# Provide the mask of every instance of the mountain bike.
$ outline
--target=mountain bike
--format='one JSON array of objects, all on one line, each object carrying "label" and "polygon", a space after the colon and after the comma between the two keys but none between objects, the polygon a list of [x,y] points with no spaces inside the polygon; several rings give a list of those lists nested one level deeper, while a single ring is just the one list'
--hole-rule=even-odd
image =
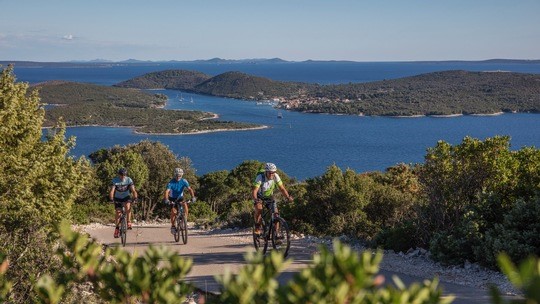
[{"label": "mountain bike", "polygon": [[127,201],[125,202],[120,202],[122,205],[121,213],[119,221],[119,232],[122,245],[125,247],[127,238],[127,228],[128,230],[127,223],[127,218],[126,205]]},{"label": "mountain bike", "polygon": [[278,212],[274,212],[277,208],[277,203],[273,200],[271,201],[263,201],[265,207],[262,213],[262,234],[256,234],[256,223],[254,223],[253,230],[253,237],[254,245],[256,250],[261,250],[264,255],[267,252],[270,241],[273,249],[283,253],[284,257],[287,257],[290,247],[290,231],[287,222],[281,217],[280,217]]},{"label": "mountain bike", "polygon": [[188,239],[188,235],[187,220],[185,216],[183,203],[191,203],[191,200],[184,201],[180,198],[172,202],[178,211],[175,222],[175,229],[174,238],[176,242],[179,242],[180,236],[181,234],[182,238],[183,244],[187,244]]}]

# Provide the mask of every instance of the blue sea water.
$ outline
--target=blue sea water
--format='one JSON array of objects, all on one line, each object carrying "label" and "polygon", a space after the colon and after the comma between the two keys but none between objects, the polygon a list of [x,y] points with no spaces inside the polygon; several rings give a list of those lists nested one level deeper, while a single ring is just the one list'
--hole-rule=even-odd
[{"label": "blue sea water", "polygon": [[[177,99],[179,91],[159,90],[170,98],[166,108],[210,111],[218,114],[222,120],[249,122],[270,126],[263,130],[219,132],[193,135],[136,135],[130,128],[84,127],[68,128],[67,134],[76,136],[77,144],[71,154],[78,156],[87,155],[101,148],[138,142],[145,139],[162,142],[178,155],[190,157],[199,175],[218,170],[230,170],[245,160],[273,161],[289,175],[301,179],[322,175],[328,166],[335,164],[343,169],[350,168],[358,172],[381,170],[401,162],[408,163],[422,162],[428,148],[434,146],[439,139],[456,145],[466,136],[483,139],[497,135],[507,135],[511,137],[512,150],[526,146],[540,147],[540,114],[507,114],[496,116],[464,116],[449,118],[422,117],[418,118],[393,118],[325,115],[282,111],[283,119],[277,119],[277,110],[266,104],[185,93],[182,93],[183,103]],[[323,63],[241,64],[163,64],[148,66],[120,66],[105,68],[15,68],[15,73],[19,81],[35,83],[47,80],[66,80],[111,85],[148,72],[170,69],[191,69],[214,75],[227,71],[235,70],[279,80],[327,83],[365,82],[409,76],[435,71],[459,69],[477,71],[500,70],[530,73],[540,73],[540,64],[454,63],[450,62],[428,63]]]}]

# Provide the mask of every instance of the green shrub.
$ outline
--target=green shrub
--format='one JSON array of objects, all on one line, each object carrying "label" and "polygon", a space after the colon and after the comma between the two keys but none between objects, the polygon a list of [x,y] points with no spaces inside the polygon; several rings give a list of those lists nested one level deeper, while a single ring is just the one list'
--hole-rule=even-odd
[{"label": "green shrub", "polygon": [[397,252],[406,252],[408,249],[417,247],[417,238],[416,240],[417,229],[414,223],[409,221],[410,222],[401,223],[395,226],[384,229],[375,237],[374,242],[374,246],[379,247],[386,249],[391,249]]},{"label": "green shrub", "polygon": [[253,215],[254,209],[252,201],[244,201],[242,202],[233,202],[227,212],[223,214],[221,219],[224,223],[225,226],[232,227],[239,227],[243,228],[252,227],[253,223]]},{"label": "green shrub", "polygon": [[[523,299],[515,300],[508,303],[536,304],[540,303],[540,261],[537,257],[531,256],[520,263],[519,267],[515,266],[507,255],[501,253],[498,257],[498,264],[503,272],[512,284],[515,287],[523,293]],[[497,304],[507,303],[503,299],[500,293],[495,286],[491,288],[492,299],[492,303]]]},{"label": "green shrub", "polygon": [[103,203],[82,203],[74,204],[71,211],[73,223],[82,225],[86,224],[95,223],[100,223],[104,224],[112,222],[114,218],[114,209],[113,205],[102,202]]},{"label": "green shrub", "polygon": [[215,221],[217,217],[217,213],[212,210],[211,206],[207,203],[203,201],[198,200],[197,202],[189,205],[189,214],[190,220],[194,220],[198,225],[211,225]]},{"label": "green shrub", "polygon": [[509,213],[505,214],[503,223],[495,225],[495,227],[487,231],[484,243],[479,246],[477,250],[477,255],[481,262],[493,267],[496,263],[496,256],[501,252],[505,252],[513,262],[519,263],[532,254],[540,256],[540,195],[537,196],[529,201],[519,200]]}]

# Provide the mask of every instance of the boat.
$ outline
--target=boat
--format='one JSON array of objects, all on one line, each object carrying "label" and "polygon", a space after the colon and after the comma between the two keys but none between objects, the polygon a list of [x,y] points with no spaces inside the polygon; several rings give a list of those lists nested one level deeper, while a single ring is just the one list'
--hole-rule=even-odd
[{"label": "boat", "polygon": [[280,119],[283,118],[282,113],[280,112],[278,112],[277,117],[278,118]]},{"label": "boat", "polygon": [[177,97],[179,101],[184,101],[184,99],[181,93],[179,98],[177,93]]},{"label": "boat", "polygon": [[190,100],[190,103],[193,103],[193,98],[191,96]]}]

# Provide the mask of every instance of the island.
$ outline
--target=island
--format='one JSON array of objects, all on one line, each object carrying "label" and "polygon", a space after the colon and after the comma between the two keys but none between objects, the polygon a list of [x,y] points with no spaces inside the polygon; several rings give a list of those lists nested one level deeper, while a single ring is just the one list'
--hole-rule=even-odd
[{"label": "island", "polygon": [[310,83],[277,81],[266,78],[233,71],[220,74],[212,77],[199,72],[178,70],[167,70],[147,74],[116,84],[116,87],[145,89],[152,88],[164,88],[200,94],[257,101],[269,100],[275,103],[278,108],[301,112],[377,116],[420,116],[493,115],[501,113],[515,113],[519,112],[540,113],[540,75],[499,71],[476,72],[457,70],[428,73],[410,77],[365,83],[356,83],[324,85]]},{"label": "island", "polygon": [[176,110],[168,110],[162,109],[167,101],[167,96],[163,94],[150,94],[142,90],[122,88],[83,83],[60,81],[50,81],[33,85],[30,90],[39,90],[40,101],[46,109],[44,127],[52,127],[61,119],[69,126],[95,126],[132,127],[137,133],[154,134],[186,134],[235,130],[247,130],[264,128],[265,126],[246,123],[216,120],[217,115],[209,112]]}]

